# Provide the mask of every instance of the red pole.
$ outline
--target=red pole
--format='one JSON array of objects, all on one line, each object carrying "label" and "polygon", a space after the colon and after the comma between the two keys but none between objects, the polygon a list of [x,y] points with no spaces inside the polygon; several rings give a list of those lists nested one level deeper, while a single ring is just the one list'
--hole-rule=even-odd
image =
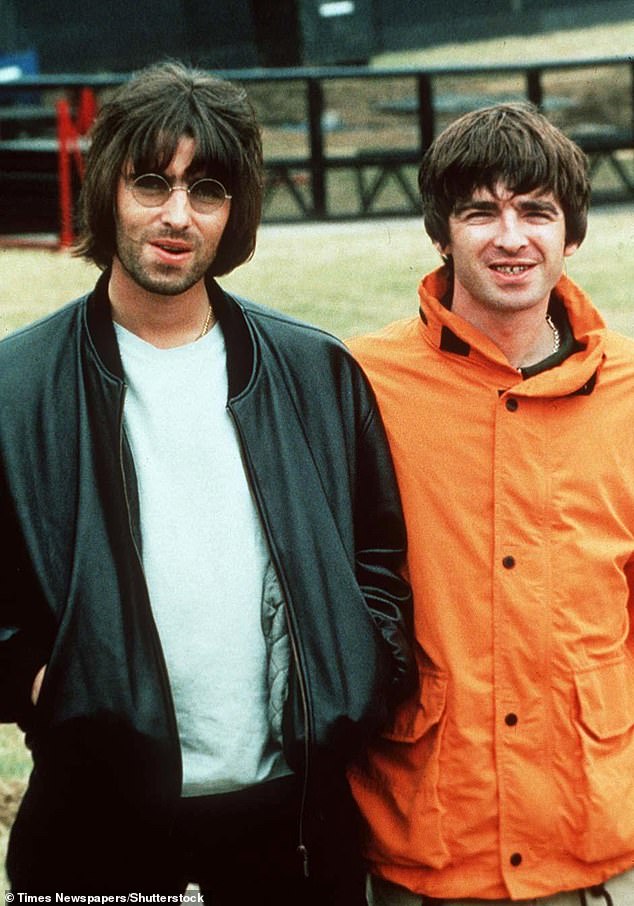
[{"label": "red pole", "polygon": [[72,160],[74,160],[80,179],[84,177],[84,164],[80,144],[80,137],[88,131],[96,115],[97,109],[96,99],[93,90],[83,87],[79,99],[76,125],[72,120],[69,100],[63,99],[56,103],[57,115],[58,161],[58,177],[60,220],[60,232],[59,243],[62,248],[69,248],[74,242],[73,220]]},{"label": "red pole", "polygon": [[68,101],[62,99],[56,103],[57,119],[58,157],[58,176],[60,227],[59,243],[61,248],[69,248],[73,242],[72,213],[72,192],[69,147],[73,132]]},{"label": "red pole", "polygon": [[80,135],[85,135],[90,128],[95,118],[97,110],[96,98],[92,89],[85,87],[81,90],[76,123],[77,130]]}]

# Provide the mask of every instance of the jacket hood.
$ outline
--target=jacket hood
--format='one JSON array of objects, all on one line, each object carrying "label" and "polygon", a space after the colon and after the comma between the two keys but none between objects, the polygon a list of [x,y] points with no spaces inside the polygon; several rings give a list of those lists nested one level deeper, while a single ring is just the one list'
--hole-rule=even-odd
[{"label": "jacket hood", "polygon": [[420,313],[420,328],[426,341],[444,352],[468,357],[474,362],[480,362],[488,368],[494,363],[500,370],[500,378],[506,386],[510,375],[517,377],[517,387],[512,388],[517,394],[532,396],[562,396],[582,392],[591,392],[593,381],[604,357],[607,328],[601,316],[588,297],[573,281],[562,274],[553,290],[553,298],[564,306],[578,350],[559,365],[524,380],[510,364],[497,345],[483,333],[461,317],[453,313],[443,302],[450,288],[450,276],[447,266],[442,266],[424,277],[419,285]]}]

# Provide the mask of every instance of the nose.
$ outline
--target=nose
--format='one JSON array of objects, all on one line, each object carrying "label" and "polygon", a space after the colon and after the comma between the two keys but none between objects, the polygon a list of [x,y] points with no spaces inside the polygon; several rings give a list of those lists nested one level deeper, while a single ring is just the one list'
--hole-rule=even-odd
[{"label": "nose", "polygon": [[527,240],[521,219],[514,210],[508,210],[499,218],[494,243],[496,247],[509,252],[516,252],[527,244]]},{"label": "nose", "polygon": [[163,223],[175,228],[182,228],[188,225],[191,219],[191,209],[188,191],[186,187],[182,186],[174,186],[171,191],[169,197],[161,207],[161,216]]}]

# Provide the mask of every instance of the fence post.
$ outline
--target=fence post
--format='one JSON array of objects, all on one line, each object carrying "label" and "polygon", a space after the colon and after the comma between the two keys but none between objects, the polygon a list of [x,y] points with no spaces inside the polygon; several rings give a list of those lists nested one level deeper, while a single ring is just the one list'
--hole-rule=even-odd
[{"label": "fence post", "polygon": [[634,59],[630,64],[630,121],[631,139],[634,144]]},{"label": "fence post", "polygon": [[541,71],[538,67],[533,69],[527,69],[526,74],[526,90],[528,99],[541,111],[543,107],[543,90],[541,82]]},{"label": "fence post", "polygon": [[323,91],[321,83],[318,79],[310,77],[307,81],[309,126],[311,165],[313,212],[317,217],[323,218],[327,215],[326,192],[326,177],[324,161],[324,152],[322,127],[323,105]]},{"label": "fence post", "polygon": [[435,116],[433,102],[433,89],[431,76],[427,73],[419,73],[417,80],[418,109],[419,123],[419,131],[421,156],[432,143],[435,135]]}]

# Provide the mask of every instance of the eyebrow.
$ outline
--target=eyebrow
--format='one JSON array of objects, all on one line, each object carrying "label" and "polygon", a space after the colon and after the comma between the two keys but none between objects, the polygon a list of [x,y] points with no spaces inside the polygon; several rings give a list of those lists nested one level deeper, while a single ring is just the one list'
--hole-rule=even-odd
[{"label": "eyebrow", "polygon": [[485,212],[495,211],[498,207],[497,203],[493,201],[477,200],[473,199],[469,199],[465,201],[456,203],[453,211],[454,215],[462,213],[467,210],[473,210]]},{"label": "eyebrow", "polygon": [[537,198],[534,198],[520,203],[520,207],[522,210],[544,212],[556,214],[558,212],[557,207],[553,202]]},{"label": "eyebrow", "polygon": [[[498,201],[469,199],[462,202],[458,202],[454,208],[453,215],[459,215],[467,211],[477,211],[485,213],[495,212],[499,206]],[[520,202],[518,206],[521,211],[526,212],[541,212],[555,214],[557,213],[557,207],[553,202],[538,198],[532,198]]]}]

